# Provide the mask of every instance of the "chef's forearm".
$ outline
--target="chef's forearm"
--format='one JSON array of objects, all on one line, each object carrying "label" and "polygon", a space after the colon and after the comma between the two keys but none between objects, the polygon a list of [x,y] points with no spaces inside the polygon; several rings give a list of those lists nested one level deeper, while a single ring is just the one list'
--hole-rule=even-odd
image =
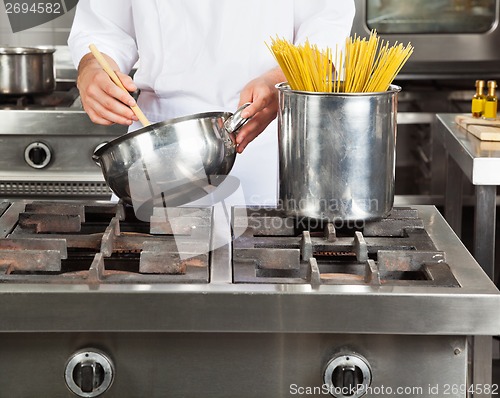
[{"label": "chef's forearm", "polygon": [[[78,73],[80,74],[87,68],[101,68],[98,62],[91,52],[90,54],[90,52],[84,56],[80,61],[79,65],[78,66]],[[107,61],[109,63],[113,70],[118,71],[119,71],[119,68],[117,64],[112,58],[105,54],[102,54]]]}]

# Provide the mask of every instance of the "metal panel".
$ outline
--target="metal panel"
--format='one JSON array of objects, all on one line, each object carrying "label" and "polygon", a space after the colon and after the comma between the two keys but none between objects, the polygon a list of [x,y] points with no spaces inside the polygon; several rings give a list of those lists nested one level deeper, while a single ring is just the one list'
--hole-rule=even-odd
[{"label": "metal panel", "polygon": [[[2,173],[3,193],[18,193],[20,184],[26,190],[25,194],[33,193],[27,183],[31,182],[46,183],[50,181],[57,183],[84,182],[92,182],[98,184],[104,181],[101,170],[92,159],[93,150],[99,145],[109,141],[126,132],[126,126],[101,126],[93,124],[82,109],[62,109],[56,110],[52,109],[36,110],[0,110],[0,117],[2,121],[0,125],[0,169]],[[42,142],[51,150],[51,161],[46,167],[39,169],[32,168],[25,160],[25,150],[31,143]],[[13,186],[8,185],[8,181],[15,182]],[[68,149],[78,148],[78,151]],[[42,190],[41,185],[36,188]]]},{"label": "metal panel", "polygon": [[[466,386],[468,348],[464,337],[430,336],[384,336],[319,334],[185,333],[70,333],[64,334],[2,334],[0,373],[0,385],[9,398],[22,398],[39,396],[69,398],[74,396],[65,388],[63,374],[66,361],[78,349],[91,347],[98,348],[107,354],[116,365],[116,377],[109,391],[104,395],[108,398],[128,398],[201,397],[208,398],[241,397],[271,397],[276,398],[294,396],[328,397],[323,388],[323,371],[327,362],[340,353],[358,353],[366,359],[372,370],[372,391],[366,398],[380,396],[435,398],[439,396],[463,398],[463,394],[450,391],[444,396],[446,385]],[[307,388],[312,394],[297,394]],[[38,362],[35,358],[43,358],[43,366]]]}]

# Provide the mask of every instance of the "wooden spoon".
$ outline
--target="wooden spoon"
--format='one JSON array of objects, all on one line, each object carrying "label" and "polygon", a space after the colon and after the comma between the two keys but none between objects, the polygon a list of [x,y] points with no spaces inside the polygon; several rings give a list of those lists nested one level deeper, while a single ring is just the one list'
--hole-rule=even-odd
[{"label": "wooden spoon", "polygon": [[[109,76],[118,87],[122,88],[125,92],[129,93],[129,91],[125,88],[115,72],[111,67],[100,51],[96,47],[94,44],[90,44],[89,47],[90,50],[96,59],[103,69]],[[136,105],[130,107],[144,127],[148,126],[151,124],[140,108]]]}]

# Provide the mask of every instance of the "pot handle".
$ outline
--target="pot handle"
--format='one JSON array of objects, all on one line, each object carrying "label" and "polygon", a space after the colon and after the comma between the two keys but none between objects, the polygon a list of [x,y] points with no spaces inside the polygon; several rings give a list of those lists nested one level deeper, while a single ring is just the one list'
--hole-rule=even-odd
[{"label": "pot handle", "polygon": [[230,133],[235,133],[244,125],[251,119],[249,118],[242,118],[241,116],[241,112],[248,107],[252,103],[246,103],[239,107],[236,111],[232,116],[228,117],[224,123],[224,127],[227,132]]}]

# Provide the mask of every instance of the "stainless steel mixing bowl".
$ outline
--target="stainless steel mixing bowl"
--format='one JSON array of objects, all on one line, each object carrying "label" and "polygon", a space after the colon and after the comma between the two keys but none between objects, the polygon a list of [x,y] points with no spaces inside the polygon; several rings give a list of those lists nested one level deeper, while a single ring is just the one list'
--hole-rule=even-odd
[{"label": "stainless steel mixing bowl", "polygon": [[236,156],[235,137],[237,132],[248,120],[241,117],[241,111],[250,104],[245,104],[233,114],[229,112],[215,112],[198,114],[177,118],[154,124],[126,134],[108,143],[96,151],[93,156],[94,160],[100,164],[105,180],[113,192],[126,203],[133,205],[137,215],[145,219],[151,211],[153,206],[169,207],[182,205],[201,198],[222,182],[232,168]]}]

